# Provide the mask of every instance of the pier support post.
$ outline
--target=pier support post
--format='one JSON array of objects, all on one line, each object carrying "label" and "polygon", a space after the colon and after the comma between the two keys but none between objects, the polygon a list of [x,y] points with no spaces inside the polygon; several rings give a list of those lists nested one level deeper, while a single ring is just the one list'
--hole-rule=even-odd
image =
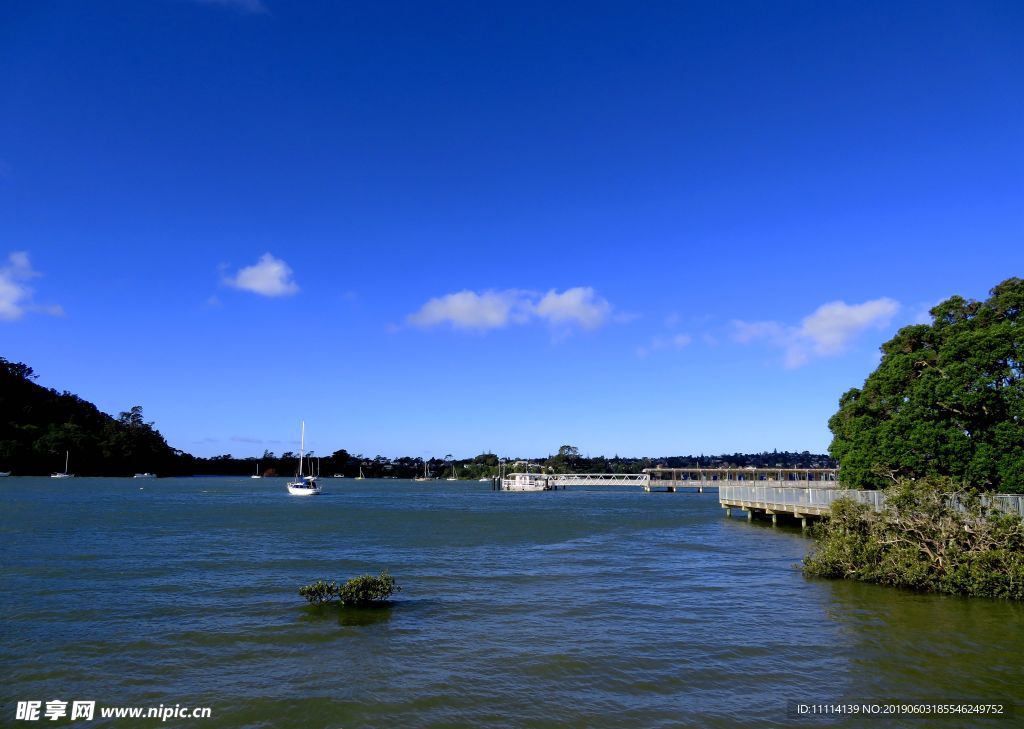
[{"label": "pier support post", "polygon": [[777,525],[777,514],[773,513],[772,512],[771,517],[772,525],[775,526]]},{"label": "pier support post", "polygon": [[742,509],[746,512],[748,522],[753,520],[753,510],[748,508],[746,508]]},{"label": "pier support post", "polygon": [[731,518],[731,508],[726,507],[725,511],[727,518]]}]

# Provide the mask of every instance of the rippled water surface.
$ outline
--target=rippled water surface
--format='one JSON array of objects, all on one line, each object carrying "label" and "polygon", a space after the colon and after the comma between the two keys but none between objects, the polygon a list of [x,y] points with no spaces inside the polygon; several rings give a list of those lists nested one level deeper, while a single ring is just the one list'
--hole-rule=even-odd
[{"label": "rippled water surface", "polygon": [[[1024,726],[1024,608],[1008,603],[920,595],[866,585],[805,580],[797,567],[809,543],[798,530],[725,518],[714,494],[647,494],[629,489],[496,494],[484,483],[324,480],[328,492],[317,498],[288,497],[279,479],[78,479],[66,481],[9,478],[0,481],[0,712],[0,725],[14,724],[17,700],[96,700],[98,706],[210,706],[213,718],[162,724],[194,727],[531,726],[642,727],[845,724],[853,726],[908,725],[879,718],[850,721],[787,718],[787,701],[1001,702],[1022,706],[1014,715],[987,721],[963,717],[919,722],[923,726]],[[316,578],[340,579],[388,568],[404,589],[388,608],[369,610],[306,607],[295,590]],[[102,727],[101,719],[71,724]]]}]

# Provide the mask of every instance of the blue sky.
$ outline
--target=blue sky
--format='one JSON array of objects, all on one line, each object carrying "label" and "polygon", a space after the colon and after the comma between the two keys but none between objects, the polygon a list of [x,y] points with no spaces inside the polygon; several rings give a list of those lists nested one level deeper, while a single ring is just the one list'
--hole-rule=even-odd
[{"label": "blue sky", "polygon": [[993,285],[1024,270],[1024,8],[1018,3],[287,2],[283,0],[28,0],[0,5],[0,355],[35,367],[41,384],[75,392],[113,414],[139,403],[173,446],[201,455],[252,455],[295,448],[301,418],[313,448],[390,455],[541,455],[570,443],[595,456],[827,449],[827,422],[842,391],[861,384],[876,363],[878,345],[950,294],[982,298]]}]

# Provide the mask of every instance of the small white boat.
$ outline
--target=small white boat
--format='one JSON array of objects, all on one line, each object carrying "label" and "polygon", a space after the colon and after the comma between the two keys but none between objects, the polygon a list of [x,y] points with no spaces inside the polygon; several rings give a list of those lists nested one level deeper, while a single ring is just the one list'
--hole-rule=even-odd
[{"label": "small white boat", "polygon": [[156,474],[148,472],[143,473],[138,473],[134,474],[133,478],[138,479],[149,479],[156,478]]},{"label": "small white boat", "polygon": [[261,479],[262,475],[260,474],[259,463],[258,461],[256,464],[256,470],[255,474],[250,477],[253,479]]},{"label": "small white boat", "polygon": [[359,475],[355,477],[355,480],[363,480],[365,479],[362,468],[360,466],[359,471]]},{"label": "small white boat", "polygon": [[295,480],[287,483],[287,489],[289,494],[293,495],[306,496],[317,495],[321,493],[316,477],[312,475],[303,475],[304,443],[304,420],[302,423],[300,446],[300,456],[297,474]]},{"label": "small white boat", "polygon": [[482,477],[477,480],[480,482],[489,482],[492,480],[491,477]]},{"label": "small white boat", "polygon": [[345,478],[344,474],[333,474],[332,478]]},{"label": "small white boat", "polygon": [[424,475],[421,477],[415,477],[413,481],[419,482],[423,482],[433,480],[433,478],[428,475],[428,466],[427,462],[424,462]]},{"label": "small white boat", "polygon": [[531,491],[544,491],[555,489],[549,482],[549,477],[542,474],[533,474],[528,473],[512,473],[503,478],[501,482],[501,490],[508,491],[518,491],[522,492]]},{"label": "small white boat", "polygon": [[12,474],[11,473],[10,471],[4,471],[0,472],[0,477],[8,477]]},{"label": "small white boat", "polygon": [[458,480],[456,467],[453,464],[453,468],[452,475],[445,480],[449,481],[456,481]]},{"label": "small white boat", "polygon": [[66,460],[64,472],[56,472],[51,474],[51,478],[61,479],[70,478],[74,478],[74,474],[70,474],[68,471],[69,461],[69,451],[66,451]]}]

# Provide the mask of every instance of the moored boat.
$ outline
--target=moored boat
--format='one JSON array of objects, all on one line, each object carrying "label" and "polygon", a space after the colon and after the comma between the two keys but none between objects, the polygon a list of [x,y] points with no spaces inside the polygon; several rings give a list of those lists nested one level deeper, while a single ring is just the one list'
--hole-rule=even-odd
[{"label": "moored boat", "polygon": [[549,477],[542,474],[533,474],[528,473],[511,473],[501,479],[501,490],[508,491],[542,491],[553,490],[554,486],[550,484]]},{"label": "moored boat", "polygon": [[68,473],[69,459],[69,451],[66,451],[66,459],[65,468],[63,472],[55,472],[51,474],[51,478],[59,479],[74,478],[74,474]]},{"label": "moored boat", "polygon": [[304,447],[304,420],[302,424],[300,446],[300,456],[297,473],[294,481],[288,482],[287,487],[288,493],[292,495],[306,496],[317,495],[322,492],[315,476],[303,474]]}]

